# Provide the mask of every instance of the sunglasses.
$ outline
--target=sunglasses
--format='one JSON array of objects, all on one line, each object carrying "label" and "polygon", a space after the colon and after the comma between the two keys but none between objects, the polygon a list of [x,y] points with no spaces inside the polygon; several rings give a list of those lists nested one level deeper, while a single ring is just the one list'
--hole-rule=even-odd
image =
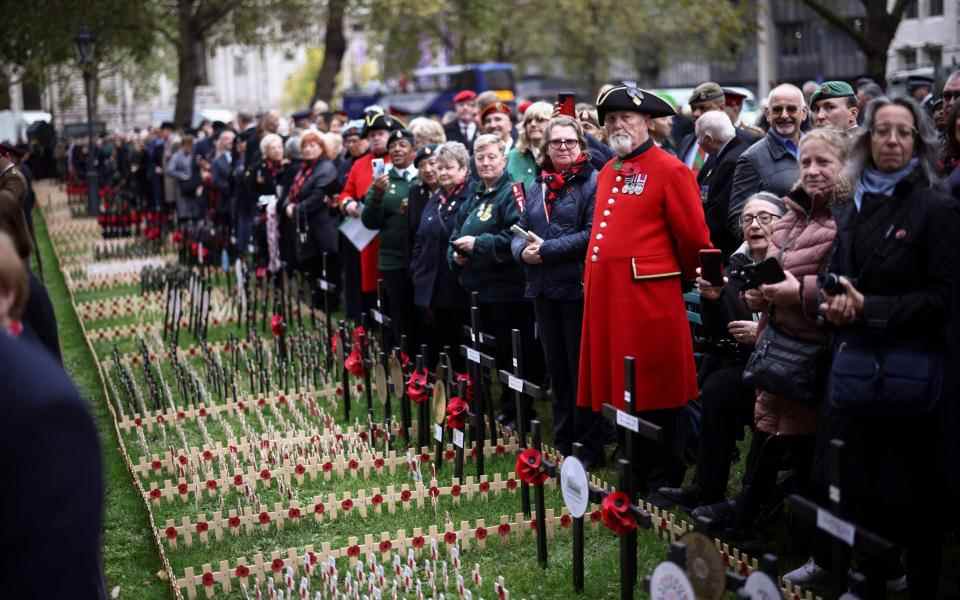
[{"label": "sunglasses", "polygon": [[553,149],[559,150],[565,147],[567,148],[571,148],[579,146],[579,140],[575,139],[553,139],[549,141],[549,146]]}]

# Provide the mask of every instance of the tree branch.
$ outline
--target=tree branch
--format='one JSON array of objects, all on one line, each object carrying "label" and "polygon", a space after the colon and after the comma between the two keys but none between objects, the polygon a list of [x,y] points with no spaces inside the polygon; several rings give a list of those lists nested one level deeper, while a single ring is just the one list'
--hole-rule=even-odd
[{"label": "tree branch", "polygon": [[[812,10],[829,24],[839,29],[848,35],[860,48],[865,50],[867,47],[867,41],[864,35],[855,28],[842,17],[824,5],[818,0],[801,0],[801,2]],[[898,0],[898,2],[904,2],[907,0]]]}]

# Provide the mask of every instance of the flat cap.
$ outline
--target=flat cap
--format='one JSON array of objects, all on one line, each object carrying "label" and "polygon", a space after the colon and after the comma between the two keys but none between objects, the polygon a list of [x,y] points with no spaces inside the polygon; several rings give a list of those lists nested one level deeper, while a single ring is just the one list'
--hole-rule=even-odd
[{"label": "flat cap", "polygon": [[602,92],[598,97],[596,103],[597,107],[599,124],[603,125],[607,113],[622,111],[637,112],[655,118],[676,115],[675,111],[669,103],[652,92],[638,88],[634,82],[623,82]]},{"label": "flat cap", "polygon": [[855,97],[856,93],[851,85],[844,81],[828,81],[821,84],[813,94],[810,99],[811,108],[815,106],[819,101],[827,99],[836,98]]},{"label": "flat cap", "polygon": [[933,77],[922,75],[912,75],[907,77],[906,87],[909,92],[912,92],[921,87],[933,87],[934,80]]},{"label": "flat cap", "polygon": [[689,100],[689,104],[699,103],[724,99],[724,91],[716,82],[705,82],[698,85],[694,90]]}]

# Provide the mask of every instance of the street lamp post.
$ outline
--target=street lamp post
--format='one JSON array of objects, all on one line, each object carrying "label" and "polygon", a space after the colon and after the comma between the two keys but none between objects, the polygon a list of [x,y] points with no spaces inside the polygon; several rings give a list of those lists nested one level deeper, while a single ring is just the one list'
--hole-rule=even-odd
[{"label": "street lamp post", "polygon": [[87,206],[88,216],[97,216],[99,212],[99,202],[97,164],[98,157],[95,141],[95,136],[92,92],[93,88],[95,37],[85,26],[75,38],[75,42],[80,64],[83,71],[84,85],[86,99],[88,138],[87,172],[86,176],[88,191]]}]

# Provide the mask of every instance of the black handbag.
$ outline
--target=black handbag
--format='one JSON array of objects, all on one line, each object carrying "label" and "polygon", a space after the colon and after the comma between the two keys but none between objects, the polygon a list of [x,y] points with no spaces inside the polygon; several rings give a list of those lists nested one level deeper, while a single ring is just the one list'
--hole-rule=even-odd
[{"label": "black handbag", "polygon": [[781,330],[770,320],[761,334],[743,372],[743,380],[747,385],[760,388],[767,392],[811,406],[818,405],[822,396],[822,382],[825,368],[826,346],[822,343],[804,340],[788,335]]},{"label": "black handbag", "polygon": [[868,344],[851,340],[842,340],[836,346],[829,374],[827,396],[831,414],[848,416],[914,416],[928,414],[935,408],[941,395],[944,375],[944,358],[942,353],[921,348],[905,346],[891,346],[873,341]]}]

